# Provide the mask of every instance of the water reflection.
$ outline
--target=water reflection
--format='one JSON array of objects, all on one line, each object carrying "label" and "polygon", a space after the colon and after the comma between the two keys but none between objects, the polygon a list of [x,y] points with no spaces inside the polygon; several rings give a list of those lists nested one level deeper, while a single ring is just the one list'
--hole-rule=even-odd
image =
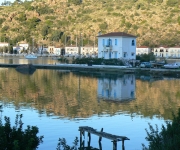
[{"label": "water reflection", "polygon": [[23,56],[5,56],[7,57],[0,56],[0,64],[54,64],[58,62],[58,60],[56,59],[51,58],[53,57],[38,57],[38,59],[25,59],[25,57]]},{"label": "water reflection", "polygon": [[36,68],[31,64],[25,64],[23,65],[17,66],[16,69],[17,72],[27,75],[32,75],[36,70]]},{"label": "water reflection", "polygon": [[[129,114],[138,114],[143,116],[141,117],[153,117],[155,113],[157,116],[166,118],[167,119],[171,118],[172,110],[176,110],[180,105],[180,89],[179,91],[180,80],[176,79],[170,80],[159,80],[152,82],[143,82],[142,80],[136,79],[134,74],[129,74],[122,76],[94,74],[89,73],[83,74],[74,72],[58,70],[48,70],[38,69],[30,76],[25,76],[17,72],[12,68],[3,68],[0,72],[0,90],[1,88],[0,98],[3,99],[7,102],[12,102],[17,106],[24,104],[26,106],[27,104],[40,111],[44,109],[43,113],[50,115],[54,114],[61,117],[74,118],[87,118],[96,114],[110,114],[112,115],[125,112]],[[114,103],[115,101],[120,103]]]},{"label": "water reflection", "polygon": [[101,99],[111,101],[118,101],[120,102],[134,100],[135,98],[135,75],[133,74],[126,74],[119,78],[102,78],[98,79],[98,98]]},{"label": "water reflection", "polygon": [[[37,125],[43,133],[47,139],[42,146],[41,149],[52,149],[52,145],[56,145],[59,137],[64,137],[69,140],[73,141],[75,136],[79,136],[78,127],[81,126],[91,126],[97,129],[106,128],[104,130],[113,134],[128,136],[131,140],[125,144],[128,150],[132,149],[132,147],[136,149],[141,149],[141,143],[145,141],[146,131],[143,129],[148,128],[148,122],[156,124],[160,124],[165,120],[172,119],[172,111],[176,111],[180,106],[180,80],[171,78],[159,80],[152,82],[145,82],[140,79],[137,79],[134,74],[120,75],[110,75],[99,73],[81,73],[58,70],[38,69],[30,76],[26,76],[17,72],[14,68],[2,68],[0,71],[0,102],[3,106],[2,112],[2,116],[6,115],[14,118],[15,113],[23,113],[26,124]],[[93,143],[93,147],[98,147],[96,138]],[[106,149],[108,141],[103,140]],[[112,149],[112,143],[110,143],[109,149]],[[115,103],[116,100],[119,103]]]}]

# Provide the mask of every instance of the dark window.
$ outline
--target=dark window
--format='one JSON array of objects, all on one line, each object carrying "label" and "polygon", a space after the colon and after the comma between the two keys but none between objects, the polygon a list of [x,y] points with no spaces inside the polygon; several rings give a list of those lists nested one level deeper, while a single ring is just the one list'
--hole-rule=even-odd
[{"label": "dark window", "polygon": [[132,41],[132,46],[136,45],[135,44],[135,41],[133,39]]}]

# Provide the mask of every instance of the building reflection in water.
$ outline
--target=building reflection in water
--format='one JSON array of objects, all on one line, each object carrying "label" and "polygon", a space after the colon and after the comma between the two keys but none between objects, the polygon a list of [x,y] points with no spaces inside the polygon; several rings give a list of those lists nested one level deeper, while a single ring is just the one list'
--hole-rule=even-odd
[{"label": "building reflection in water", "polygon": [[133,100],[135,99],[135,75],[133,74],[126,74],[121,77],[115,78],[99,78],[98,81],[98,99],[101,99],[111,101],[121,101],[119,102]]}]

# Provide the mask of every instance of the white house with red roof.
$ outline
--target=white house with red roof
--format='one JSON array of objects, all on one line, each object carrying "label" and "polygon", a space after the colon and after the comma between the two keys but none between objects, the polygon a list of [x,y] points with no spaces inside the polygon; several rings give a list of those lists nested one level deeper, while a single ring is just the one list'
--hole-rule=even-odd
[{"label": "white house with red roof", "polygon": [[134,59],[135,61],[136,57],[136,36],[122,32],[112,32],[110,33],[109,33],[97,36],[98,38],[98,58],[111,59],[127,59],[125,60]]},{"label": "white house with red roof", "polygon": [[150,48],[146,46],[138,46],[140,47],[136,47],[136,55],[148,54],[151,53],[151,48]]}]

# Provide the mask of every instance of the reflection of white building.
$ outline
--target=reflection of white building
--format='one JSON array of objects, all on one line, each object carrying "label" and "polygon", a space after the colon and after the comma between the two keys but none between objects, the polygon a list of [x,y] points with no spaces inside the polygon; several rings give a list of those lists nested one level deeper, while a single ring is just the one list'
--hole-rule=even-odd
[{"label": "reflection of white building", "polygon": [[98,79],[98,97],[107,100],[118,101],[122,101],[135,99],[135,75],[133,74],[126,74],[121,78],[112,79],[108,78],[102,78]]}]

